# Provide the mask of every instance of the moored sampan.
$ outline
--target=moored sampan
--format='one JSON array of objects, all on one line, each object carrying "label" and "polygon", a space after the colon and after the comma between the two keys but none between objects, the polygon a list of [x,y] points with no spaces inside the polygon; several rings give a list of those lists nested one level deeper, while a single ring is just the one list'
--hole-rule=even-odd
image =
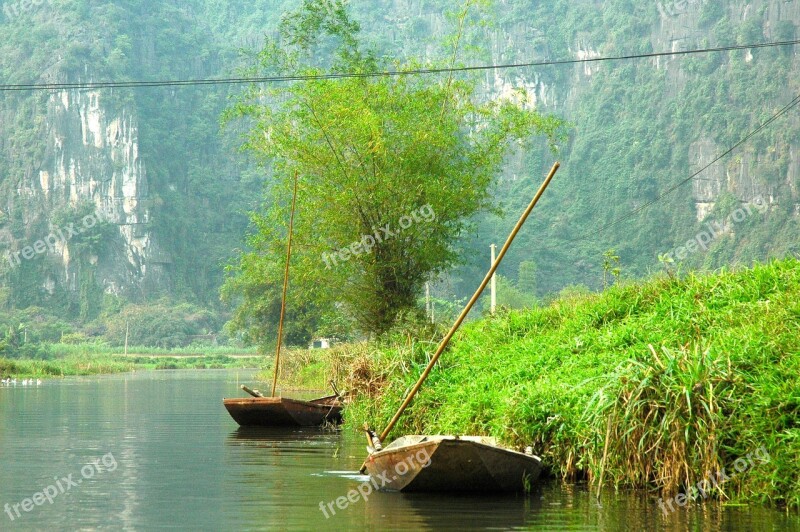
[{"label": "moored sampan", "polygon": [[253,397],[237,399],[223,399],[223,404],[236,422],[241,426],[283,427],[312,426],[319,426],[329,423],[341,423],[341,395],[331,381],[335,395],[325,397],[308,401],[304,400],[275,397],[279,371],[287,290],[288,286],[293,224],[298,186],[298,173],[295,172],[292,206],[289,226],[283,288],[272,386],[272,397],[266,397],[259,391],[250,389],[244,385],[240,387]]},{"label": "moored sampan", "polygon": [[387,446],[370,454],[365,463],[366,470],[382,490],[412,492],[521,492],[533,486],[541,471],[541,459],[537,457],[497,446],[494,438],[474,436],[435,436],[412,435],[399,438]]},{"label": "moored sampan", "polygon": [[242,426],[286,427],[293,426],[320,426],[326,423],[340,423],[342,418],[341,414],[342,406],[338,394],[309,401],[277,397],[260,397],[224,399],[223,403],[227,410],[236,422]]}]

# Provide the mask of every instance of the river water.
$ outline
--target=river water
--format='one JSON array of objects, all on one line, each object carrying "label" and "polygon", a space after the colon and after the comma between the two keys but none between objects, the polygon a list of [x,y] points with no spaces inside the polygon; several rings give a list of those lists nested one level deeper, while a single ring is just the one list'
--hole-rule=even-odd
[{"label": "river water", "polygon": [[341,434],[318,431],[241,431],[220,403],[224,396],[240,396],[239,383],[252,384],[250,371],[163,371],[47,381],[38,386],[0,386],[0,530],[366,530],[470,530],[474,529],[623,530],[800,530],[800,519],[773,510],[705,503],[664,513],[653,498],[641,493],[616,493],[608,488],[598,498],[581,486],[548,481],[526,496],[474,497],[367,492],[366,478],[357,474],[366,452],[363,436],[345,431]]}]

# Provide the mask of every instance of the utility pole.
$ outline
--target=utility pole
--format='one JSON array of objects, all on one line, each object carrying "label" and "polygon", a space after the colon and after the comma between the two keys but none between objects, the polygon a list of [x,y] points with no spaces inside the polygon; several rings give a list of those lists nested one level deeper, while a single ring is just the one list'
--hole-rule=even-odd
[{"label": "utility pole", "polygon": [[[491,278],[490,292],[491,296],[490,312],[493,316],[496,311],[496,274],[493,274]],[[491,243],[491,266],[493,266],[495,262],[496,258],[496,245]]]},{"label": "utility pole", "polygon": [[432,323],[433,319],[431,306],[430,291],[430,286],[429,282],[426,282],[425,289],[426,290],[425,295],[425,300],[426,316]]}]

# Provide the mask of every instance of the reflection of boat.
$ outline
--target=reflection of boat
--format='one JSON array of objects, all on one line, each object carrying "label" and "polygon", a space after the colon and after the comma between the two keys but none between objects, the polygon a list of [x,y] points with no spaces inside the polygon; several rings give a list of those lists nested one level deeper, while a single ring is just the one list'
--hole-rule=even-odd
[{"label": "reflection of boat", "polygon": [[330,441],[334,443],[338,442],[339,435],[337,431],[332,431],[319,427],[280,427],[246,426],[239,426],[228,434],[227,443],[238,443],[245,442],[249,444],[266,443],[274,444],[279,443],[295,443],[308,440],[317,441]]},{"label": "reflection of boat", "polygon": [[303,400],[277,397],[257,397],[224,399],[223,404],[236,422],[243,426],[317,426],[326,423],[341,423],[341,412],[342,406],[338,395],[334,395],[308,401]]},{"label": "reflection of boat", "polygon": [[455,333],[463,322],[492,278],[513,241],[559,168],[557,161],[534,197],[517,222],[483,280],[437,348],[417,382],[408,393],[386,428],[379,436],[366,427],[369,454],[360,471],[367,472],[375,485],[382,489],[402,491],[481,492],[504,492],[529,490],[538,477],[541,469],[541,460],[535,456],[500,447],[493,440],[478,436],[407,436],[399,438],[383,448],[382,444],[425,381]]},{"label": "reflection of boat", "polygon": [[429,436],[413,435],[399,438],[386,447],[371,454],[365,463],[368,474],[374,479],[381,479],[382,489],[399,491],[490,492],[513,492],[530,485],[538,478],[542,463],[538,457],[499,447],[493,438],[469,436],[460,437],[450,436]]},{"label": "reflection of boat", "polygon": [[[369,504],[364,505],[364,512],[368,523],[391,523],[394,530],[531,530],[531,523],[536,523],[537,515],[543,503],[541,498],[545,493],[537,483],[532,489],[533,497],[509,496],[503,493],[493,494],[485,492],[464,493],[430,492],[387,492],[370,494]],[[552,513],[544,515],[552,518]],[[548,505],[548,511],[554,507]]]}]

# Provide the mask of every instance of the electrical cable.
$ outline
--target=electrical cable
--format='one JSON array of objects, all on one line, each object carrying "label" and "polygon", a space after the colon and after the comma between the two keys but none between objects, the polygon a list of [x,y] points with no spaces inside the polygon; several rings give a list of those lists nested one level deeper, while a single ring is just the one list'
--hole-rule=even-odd
[{"label": "electrical cable", "polygon": [[0,85],[0,92],[19,91],[81,89],[126,88],[170,87],[271,83],[359,78],[388,77],[496,70],[520,68],[641,59],[709,53],[796,45],[800,43],[800,39],[795,40],[724,46],[710,48],[676,51],[576,59],[550,60],[532,62],[458,67],[417,69],[392,71],[358,72],[345,72],[320,74],[231,78],[190,79],[184,80],[124,81],[94,82],[56,83],[4,84]]}]

